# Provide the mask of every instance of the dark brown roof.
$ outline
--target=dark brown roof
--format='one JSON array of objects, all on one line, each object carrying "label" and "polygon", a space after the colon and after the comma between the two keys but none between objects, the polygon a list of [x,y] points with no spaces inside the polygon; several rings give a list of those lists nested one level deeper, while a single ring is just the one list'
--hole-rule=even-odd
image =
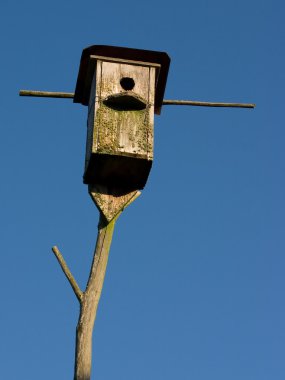
[{"label": "dark brown roof", "polygon": [[83,50],[81,58],[74,98],[74,103],[80,103],[84,105],[88,105],[93,74],[94,70],[94,66],[92,66],[90,56],[95,55],[122,59],[160,64],[161,66],[157,80],[155,96],[155,113],[160,114],[167,78],[170,63],[170,59],[166,52],[161,52],[137,49],[102,45],[93,45]]}]

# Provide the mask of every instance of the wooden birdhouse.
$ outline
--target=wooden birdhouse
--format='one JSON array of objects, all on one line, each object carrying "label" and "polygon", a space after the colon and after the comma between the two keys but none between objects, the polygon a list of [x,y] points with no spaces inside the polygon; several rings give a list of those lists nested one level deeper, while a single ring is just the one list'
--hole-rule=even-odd
[{"label": "wooden birdhouse", "polygon": [[84,183],[91,185],[100,185],[129,190],[142,189],[145,185],[152,165],[153,155],[153,135],[154,113],[160,114],[170,61],[167,53],[109,46],[95,45],[83,50],[74,98],[74,102],[88,106],[87,135],[85,170],[83,178]]}]

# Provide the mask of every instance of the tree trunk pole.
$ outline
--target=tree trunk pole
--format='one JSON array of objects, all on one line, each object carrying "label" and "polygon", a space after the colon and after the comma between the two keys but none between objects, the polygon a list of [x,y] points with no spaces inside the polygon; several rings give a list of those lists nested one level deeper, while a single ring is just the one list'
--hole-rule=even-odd
[{"label": "tree trunk pole", "polygon": [[[80,304],[80,313],[76,331],[75,363],[74,376],[74,380],[90,380],[91,374],[92,350],[92,337],[94,324],[96,317],[97,310],[103,286],[111,243],[115,224],[122,211],[128,206],[141,194],[138,190],[136,193],[131,192],[130,197],[121,196],[123,197],[109,195],[107,201],[109,200],[110,207],[116,209],[116,215],[113,219],[108,221],[104,213],[100,209],[100,217],[98,227],[98,232],[97,239],[88,281],[84,292],[80,289],[76,281],[68,267],[62,255],[55,245],[52,250],[56,257]],[[120,208],[117,211],[118,203]],[[116,201],[111,199],[116,197]]]},{"label": "tree trunk pole", "polygon": [[98,228],[98,233],[95,251],[88,282],[80,304],[80,314],[76,331],[75,367],[74,380],[90,380],[91,373],[92,351],[92,338],[93,328],[96,316],[97,309],[103,285],[108,259],[115,223],[115,218],[108,224],[101,213]]},{"label": "tree trunk pole", "polygon": [[98,234],[91,268],[85,292],[81,291],[70,271],[63,257],[55,245],[52,249],[78,300],[80,305],[80,313],[76,331],[75,363],[74,380],[90,380],[91,373],[92,351],[92,337],[94,324],[97,310],[102,290],[113,233],[116,220],[121,212],[109,223],[101,212],[98,227]]}]

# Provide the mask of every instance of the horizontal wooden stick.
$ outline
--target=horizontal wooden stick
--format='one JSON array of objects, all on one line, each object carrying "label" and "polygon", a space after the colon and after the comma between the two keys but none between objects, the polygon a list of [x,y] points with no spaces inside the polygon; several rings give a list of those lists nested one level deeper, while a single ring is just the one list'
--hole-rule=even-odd
[{"label": "horizontal wooden stick", "polygon": [[62,92],[54,92],[40,91],[24,90],[20,90],[19,95],[22,96],[42,97],[61,98],[74,98],[74,93]]},{"label": "horizontal wooden stick", "polygon": [[[221,107],[244,108],[255,108],[255,104],[249,103],[236,103],[214,102],[207,102],[187,100],[163,100],[163,105],[180,105],[193,106],[216,107]],[[31,90],[20,90],[19,95],[22,96],[44,97],[59,98],[74,98],[74,93],[60,92],[33,91]]]},{"label": "horizontal wooden stick", "polygon": [[215,102],[194,101],[190,100],[163,100],[163,105],[178,105],[195,106],[216,107],[223,107],[244,108],[255,108],[255,104],[249,103],[235,103]]}]

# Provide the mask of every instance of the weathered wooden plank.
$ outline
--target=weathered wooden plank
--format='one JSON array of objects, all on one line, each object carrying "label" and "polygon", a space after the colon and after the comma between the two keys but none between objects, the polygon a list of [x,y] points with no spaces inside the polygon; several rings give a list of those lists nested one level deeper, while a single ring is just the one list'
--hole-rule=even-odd
[{"label": "weathered wooden plank", "polygon": [[137,190],[128,192],[123,191],[117,188],[115,189],[111,189],[105,186],[95,185],[89,185],[88,191],[92,199],[99,210],[104,216],[109,223],[121,212],[126,208],[129,203],[134,201],[141,193]]},{"label": "weathered wooden plank", "polygon": [[119,58],[111,57],[96,55],[92,55],[91,54],[90,59],[101,60],[108,62],[114,62],[134,65],[143,66],[147,66],[159,68],[161,67],[161,64],[143,61],[139,61],[127,59],[123,59]]}]

